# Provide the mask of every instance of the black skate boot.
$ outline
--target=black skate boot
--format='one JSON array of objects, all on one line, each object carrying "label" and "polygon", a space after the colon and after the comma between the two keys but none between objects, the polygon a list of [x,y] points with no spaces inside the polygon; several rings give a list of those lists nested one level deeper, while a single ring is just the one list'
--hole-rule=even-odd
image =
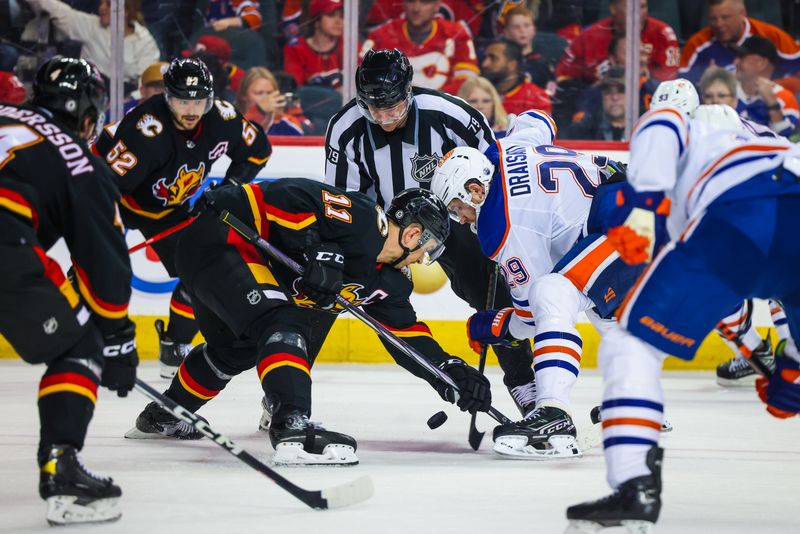
[{"label": "black skate boot", "polygon": [[582,453],[577,444],[577,431],[569,414],[559,407],[542,405],[533,410],[526,418],[518,422],[496,426],[493,435],[494,442],[493,450],[501,455],[519,458],[539,460],[579,457]]},{"label": "black skate boot", "polygon": [[534,410],[535,406],[537,391],[535,379],[532,382],[518,386],[508,388],[510,394],[521,414],[523,418],[525,417]]},{"label": "black skate boot", "polygon": [[162,378],[173,378],[184,359],[188,355],[192,348],[191,344],[178,343],[169,338],[166,334],[163,320],[159,319],[155,321],[155,326],[160,340],[159,353],[159,373]]},{"label": "black skate boot", "polygon": [[297,411],[293,411],[280,419],[273,419],[269,431],[270,440],[276,452],[272,462],[277,465],[325,465],[348,466],[358,464],[358,459],[355,453],[357,446],[355,439],[347,435],[317,428],[309,422],[307,416]]},{"label": "black skate boot", "polygon": [[154,439],[171,438],[185,440],[197,440],[202,438],[203,434],[198,431],[190,424],[177,418],[169,412],[154,402],[150,402],[138,416],[134,427],[125,434],[126,439]]},{"label": "black skate boot", "polygon": [[[726,387],[747,386],[751,386],[757,377],[757,374],[743,356],[739,355],[738,356],[718,366],[716,370],[717,382],[720,386]],[[766,338],[761,343],[752,353],[752,358],[757,359],[772,371],[775,369],[775,360],[770,339]]]},{"label": "black skate boot", "polygon": [[661,506],[661,468],[663,456],[663,448],[653,447],[647,453],[647,465],[652,474],[633,478],[623,483],[611,494],[598,500],[572,506],[567,509],[567,518],[571,522],[564,534],[585,534],[594,533],[604,528],[625,526],[630,534],[650,534],[658,518]]},{"label": "black skate boot", "polygon": [[47,502],[47,521],[52,525],[66,525],[71,524],[115,521],[120,518],[121,512],[118,502],[121,492],[120,488],[114,484],[111,478],[94,475],[81,464],[74,447],[67,445],[53,445],[40,460],[40,474],[39,491],[41,498]]}]

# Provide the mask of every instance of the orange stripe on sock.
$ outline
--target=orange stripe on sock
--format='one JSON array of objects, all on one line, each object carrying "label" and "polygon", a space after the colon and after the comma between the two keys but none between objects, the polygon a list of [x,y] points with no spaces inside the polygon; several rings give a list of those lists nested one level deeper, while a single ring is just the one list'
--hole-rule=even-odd
[{"label": "orange stripe on sock", "polygon": [[660,431],[662,426],[660,423],[650,420],[639,418],[614,418],[602,421],[602,426],[604,429],[612,426],[625,425],[641,426]]},{"label": "orange stripe on sock", "polygon": [[534,358],[545,354],[556,353],[565,353],[571,356],[580,362],[581,360],[581,354],[574,350],[568,347],[554,345],[542,347],[534,350],[533,354]]},{"label": "orange stripe on sock", "polygon": [[182,363],[178,370],[177,376],[184,389],[194,396],[204,400],[209,400],[215,397],[221,390],[211,390],[202,386],[191,377],[183,364]]}]

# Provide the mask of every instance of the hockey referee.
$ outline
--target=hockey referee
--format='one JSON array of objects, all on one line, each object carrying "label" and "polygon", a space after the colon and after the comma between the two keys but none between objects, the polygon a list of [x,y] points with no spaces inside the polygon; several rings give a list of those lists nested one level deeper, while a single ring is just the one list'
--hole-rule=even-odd
[{"label": "hockey referee", "polygon": [[[395,195],[406,188],[417,187],[428,189],[439,159],[450,150],[459,146],[470,146],[482,151],[496,142],[493,132],[484,116],[462,100],[439,91],[410,86],[414,70],[405,55],[397,49],[373,50],[367,52],[356,73],[356,97],[330,120],[326,137],[326,183],[346,190],[366,193],[385,209]],[[477,238],[467,225],[451,224],[451,232],[439,261],[451,282],[454,292],[476,310],[485,310],[491,261],[482,254]],[[526,342],[517,348],[493,346],[504,373],[504,382],[523,415],[535,404],[535,386],[530,345]],[[513,305],[506,283],[501,280],[496,291],[495,309]]]}]

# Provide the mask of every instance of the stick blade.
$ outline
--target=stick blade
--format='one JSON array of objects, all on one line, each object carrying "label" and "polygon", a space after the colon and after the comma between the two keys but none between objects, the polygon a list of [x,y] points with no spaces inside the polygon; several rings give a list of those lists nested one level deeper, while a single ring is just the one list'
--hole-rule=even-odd
[{"label": "stick blade", "polygon": [[367,500],[374,494],[374,487],[372,479],[366,475],[347,483],[322,490],[321,493],[322,497],[327,503],[327,509],[332,509],[350,506]]},{"label": "stick blade", "polygon": [[471,447],[474,451],[478,450],[484,437],[485,432],[480,432],[474,425],[469,428],[468,442]]}]

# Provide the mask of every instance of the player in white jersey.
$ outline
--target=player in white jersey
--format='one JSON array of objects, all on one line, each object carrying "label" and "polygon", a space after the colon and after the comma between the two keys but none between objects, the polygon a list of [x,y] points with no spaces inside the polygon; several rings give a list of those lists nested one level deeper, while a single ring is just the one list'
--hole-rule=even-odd
[{"label": "player in white jersey", "polygon": [[[756,358],[769,368],[774,370],[774,357],[772,345],[769,338],[762,339],[752,320],[753,302],[751,298],[738,305],[719,322],[716,328],[717,332],[734,351],[735,357],[719,365],[716,370],[717,383],[722,386],[750,386],[757,375],[747,362],[746,358]],[[694,85],[686,79],[679,78],[660,83],[653,95],[650,110],[673,106],[691,117],[700,104],[699,97]],[[769,305],[773,322],[778,330],[779,338],[784,339],[788,337],[788,329],[780,302],[770,300]],[[742,125],[748,130],[756,135],[767,137],[778,137],[775,133],[766,126],[742,119]],[[701,114],[710,108],[703,107]]]},{"label": "player in white jersey", "polygon": [[[639,121],[631,138],[628,182],[616,194],[608,220],[608,239],[629,263],[650,263],[617,312],[618,321],[605,332],[598,353],[605,382],[601,412],[608,483],[615,491],[603,499],[570,507],[566,513],[571,522],[569,532],[595,532],[601,528],[626,525],[630,532],[650,533],[660,511],[662,449],[657,446],[663,411],[663,397],[659,377],[664,357],[669,354],[688,360],[693,358],[699,345],[721,316],[746,298],[779,298],[783,304],[791,335],[777,349],[776,372],[757,381],[757,389],[769,412],[777,417],[791,417],[800,412],[800,353],[794,340],[800,333],[800,243],[794,235],[800,222],[800,148],[783,139],[759,137],[743,129],[734,110],[726,106],[701,106],[693,115],[705,120],[691,119],[674,107],[647,112]],[[665,212],[656,209],[672,200],[671,227],[682,228],[671,241],[666,238]],[[659,242],[670,242],[659,250]]]},{"label": "player in white jersey", "polygon": [[535,406],[520,422],[496,427],[494,450],[502,454],[538,459],[581,455],[570,411],[570,391],[578,377],[583,343],[575,325],[578,314],[584,310],[601,333],[642,268],[628,266],[600,232],[595,218],[590,214],[596,189],[608,179],[607,157],[586,155],[553,145],[556,126],[547,114],[533,109],[516,118],[507,136],[483,153],[470,147],[455,148],[441,160],[430,189],[446,203],[456,221],[475,225],[483,253],[497,263],[510,288],[514,307],[477,312],[467,322],[472,343],[509,344],[529,338],[534,340],[534,367],[538,391]]}]

